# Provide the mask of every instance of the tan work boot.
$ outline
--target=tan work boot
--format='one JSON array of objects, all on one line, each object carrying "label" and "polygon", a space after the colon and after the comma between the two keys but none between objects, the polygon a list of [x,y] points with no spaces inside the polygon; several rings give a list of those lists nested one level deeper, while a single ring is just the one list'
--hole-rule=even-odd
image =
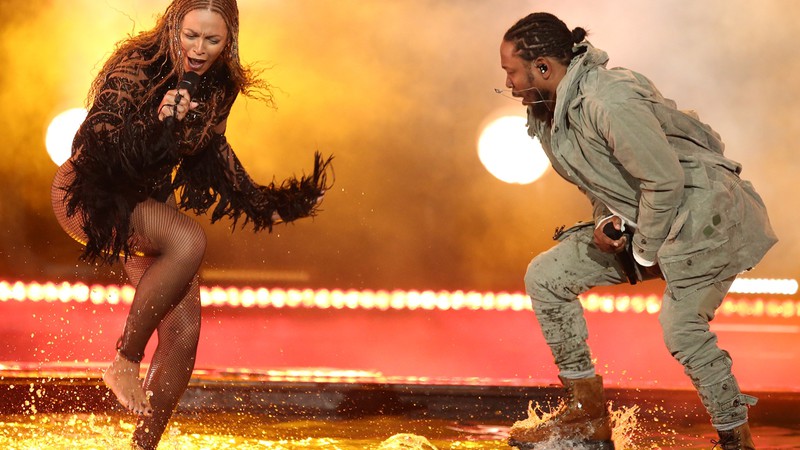
[{"label": "tan work boot", "polygon": [[714,449],[719,447],[723,450],[755,450],[754,444],[748,422],[731,430],[725,431],[717,431],[720,437],[719,441],[711,441],[715,444]]},{"label": "tan work boot", "polygon": [[523,421],[515,423],[510,430],[508,445],[522,449],[534,449],[536,444],[545,443],[551,444],[561,441],[579,442],[592,449],[613,450],[615,445],[611,439],[612,433],[611,421],[607,409],[601,376],[597,375],[586,379],[568,379],[558,376],[566,389],[568,396],[564,405],[545,420],[530,426]]}]

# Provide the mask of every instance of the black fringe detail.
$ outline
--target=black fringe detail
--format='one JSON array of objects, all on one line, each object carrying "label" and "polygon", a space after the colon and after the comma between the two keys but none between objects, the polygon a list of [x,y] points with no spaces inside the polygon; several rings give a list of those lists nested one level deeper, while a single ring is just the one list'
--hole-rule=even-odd
[{"label": "black fringe detail", "polygon": [[[87,240],[81,259],[92,264],[112,264],[120,258],[130,256],[131,215],[137,204],[149,198],[163,201],[176,190],[179,194],[179,206],[201,215],[213,207],[211,218],[213,223],[224,217],[232,218],[234,228],[244,215],[242,227],[252,221],[255,232],[267,228],[270,232],[274,224],[273,213],[277,212],[284,223],[316,215],[319,205],[318,200],[329,187],[327,170],[332,169],[330,156],[325,160],[319,153],[315,153],[313,174],[299,178],[293,177],[277,185],[274,181],[265,187],[252,182],[229,147],[223,135],[216,136],[208,146],[197,154],[180,157],[178,153],[178,136],[175,131],[152,119],[122,126],[117,137],[107,132],[97,136],[90,125],[85,125],[76,136],[75,147],[84,149],[72,163],[75,173],[75,180],[64,188],[68,216],[80,214]],[[233,165],[222,156],[226,148],[233,160]],[[177,166],[174,179],[171,171]]]},{"label": "black fringe detail", "polygon": [[[292,177],[284,181],[279,186],[275,181],[265,186],[257,185],[245,174],[240,163],[231,152],[235,165],[233,172],[221,152],[213,151],[228,144],[213,142],[209,147],[214,150],[201,152],[200,154],[184,157],[173,183],[173,187],[179,194],[179,207],[201,214],[212,208],[211,219],[212,223],[226,217],[232,219],[234,230],[243,216],[242,228],[251,221],[254,231],[266,229],[271,232],[274,224],[273,213],[278,212],[282,222],[291,222],[300,218],[316,216],[319,205],[318,200],[330,186],[328,182],[328,170],[332,168],[332,155],[325,160],[319,152],[315,152],[313,173],[298,178]],[[231,177],[236,177],[236,183],[231,182]],[[223,135],[214,139],[225,139]]]},{"label": "black fringe detail", "polygon": [[[163,196],[164,189],[170,186],[171,168],[178,162],[176,140],[171,137],[172,131],[160,125],[156,119],[145,123],[140,121],[134,125],[129,123],[119,129],[119,134],[115,136],[107,132],[97,136],[91,124],[87,124],[77,133],[74,147],[84,149],[72,163],[75,174],[74,182],[64,188],[68,216],[80,214],[87,240],[81,259],[92,264],[113,264],[121,256],[126,257],[132,253],[129,242],[132,231],[129,220],[136,205],[149,197]],[[159,130],[155,134],[144,130]]]}]

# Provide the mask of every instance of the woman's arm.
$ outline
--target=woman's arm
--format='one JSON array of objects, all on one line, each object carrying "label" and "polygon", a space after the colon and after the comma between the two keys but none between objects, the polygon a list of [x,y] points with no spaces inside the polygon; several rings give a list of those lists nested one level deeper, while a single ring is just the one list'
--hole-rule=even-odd
[{"label": "woman's arm", "polygon": [[283,221],[288,222],[304,217],[315,215],[321,198],[328,187],[327,172],[330,167],[330,157],[323,161],[321,154],[315,154],[314,169],[310,175],[290,178],[277,185],[274,181],[267,185],[262,185],[254,181],[245,169],[225,137],[228,113],[233,102],[229,99],[219,121],[212,129],[212,137],[208,145],[197,154],[185,157],[176,175],[174,186],[179,189],[181,206],[199,213],[207,212],[213,205],[212,222],[226,216],[236,222],[243,217],[245,223],[252,221],[255,229],[271,229],[273,224]]}]

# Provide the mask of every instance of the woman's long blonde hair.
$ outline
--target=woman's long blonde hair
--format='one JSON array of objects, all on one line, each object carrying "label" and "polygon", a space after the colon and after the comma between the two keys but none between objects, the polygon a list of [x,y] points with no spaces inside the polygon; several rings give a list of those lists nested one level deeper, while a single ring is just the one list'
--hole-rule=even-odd
[{"label": "woman's long blonde hair", "polygon": [[[269,84],[258,78],[259,72],[254,71],[251,67],[241,64],[238,44],[239,22],[239,14],[236,0],[173,0],[164,13],[158,18],[155,26],[151,29],[130,37],[118,43],[114,51],[92,83],[87,98],[89,107],[111,73],[134,52],[148,58],[137,62],[146,65],[151,64],[161,59],[172,64],[172,73],[179,79],[183,76],[184,68],[181,62],[183,58],[180,37],[181,25],[186,14],[193,10],[205,9],[218,13],[224,19],[229,32],[227,45],[220,58],[230,82],[237,91],[247,96],[259,99],[271,104],[272,98]],[[154,94],[170,77],[166,76],[148,88],[144,101],[150,99]]]}]

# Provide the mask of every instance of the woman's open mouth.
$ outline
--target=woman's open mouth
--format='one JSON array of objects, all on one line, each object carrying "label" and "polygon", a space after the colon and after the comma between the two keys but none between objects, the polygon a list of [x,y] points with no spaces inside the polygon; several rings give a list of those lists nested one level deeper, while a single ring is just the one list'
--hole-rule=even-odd
[{"label": "woman's open mouth", "polygon": [[206,61],[204,60],[196,59],[189,57],[187,57],[187,63],[191,71],[199,71],[204,65]]}]

